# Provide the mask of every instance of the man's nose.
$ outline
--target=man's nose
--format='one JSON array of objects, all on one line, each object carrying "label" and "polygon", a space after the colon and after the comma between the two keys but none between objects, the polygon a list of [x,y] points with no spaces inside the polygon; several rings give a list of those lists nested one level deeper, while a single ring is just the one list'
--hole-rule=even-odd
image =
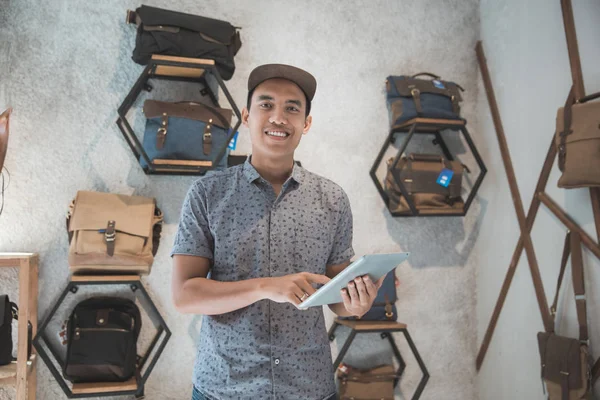
[{"label": "man's nose", "polygon": [[285,115],[281,109],[274,109],[271,115],[269,120],[271,123],[279,125],[283,125],[287,124],[287,120],[285,116]]}]

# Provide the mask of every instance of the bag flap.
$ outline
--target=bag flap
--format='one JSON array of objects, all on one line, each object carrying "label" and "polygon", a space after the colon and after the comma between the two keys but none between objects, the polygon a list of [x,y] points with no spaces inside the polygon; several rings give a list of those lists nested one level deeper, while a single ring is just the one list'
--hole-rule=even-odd
[{"label": "bag flap", "polygon": [[561,383],[568,372],[568,377],[569,387],[572,389],[580,388],[582,383],[581,378],[580,340],[559,336],[552,333],[542,332],[538,332],[538,343],[542,368],[542,378],[555,383]]},{"label": "bag flap", "polygon": [[236,31],[234,27],[228,22],[195,15],[158,8],[143,5],[135,11],[140,18],[143,25],[158,26],[167,26],[180,27],[189,30],[205,34],[221,43],[225,45],[229,45]]},{"label": "bag flap", "polygon": [[[600,139],[600,101],[572,105],[572,118],[571,129],[573,132],[566,137],[566,143],[590,139]],[[564,108],[560,107],[557,113],[556,124],[556,140],[558,144],[560,141],[560,136],[557,134],[564,130]]]},{"label": "bag flap", "polygon": [[[10,308],[10,303],[8,297],[8,295],[0,295],[0,327],[4,326],[5,314],[7,312],[11,313]],[[11,318],[12,320],[12,315]]]},{"label": "bag flap", "polygon": [[109,220],[115,221],[115,230],[142,237],[150,237],[152,233],[152,226],[154,218],[154,210],[155,206],[154,199],[140,196],[132,196],[86,191],[78,191],[75,201],[75,206],[69,226],[70,233],[77,230],[99,230],[106,229]]},{"label": "bag flap", "polygon": [[412,78],[409,76],[388,76],[386,85],[388,96],[393,97],[401,96],[406,97],[412,97],[411,90],[414,88],[418,89],[421,93],[429,93],[443,95],[449,97],[455,96],[460,101],[462,101],[462,97],[459,89],[456,83],[442,80],[431,80]]},{"label": "bag flap", "polygon": [[191,102],[176,102],[176,103],[153,100],[145,100],[143,107],[143,111],[146,118],[153,118],[160,117],[165,113],[170,117],[178,117],[201,121],[208,123],[212,118],[213,124],[227,130],[230,127],[233,114],[232,110],[220,108],[211,107],[201,103]]}]

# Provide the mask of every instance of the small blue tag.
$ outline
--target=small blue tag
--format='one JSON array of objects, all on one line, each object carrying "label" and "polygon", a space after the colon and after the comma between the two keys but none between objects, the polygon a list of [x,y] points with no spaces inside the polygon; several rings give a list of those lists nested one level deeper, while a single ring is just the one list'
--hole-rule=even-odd
[{"label": "small blue tag", "polygon": [[240,131],[236,131],[235,135],[233,137],[228,145],[228,148],[231,150],[235,150],[237,145],[237,140],[239,132]]},{"label": "small blue tag", "polygon": [[445,89],[445,86],[441,81],[437,80],[433,80],[433,85],[437,88],[441,89]]},{"label": "small blue tag", "polygon": [[451,181],[454,174],[454,172],[453,171],[446,168],[444,168],[441,172],[436,182],[440,185],[444,187],[448,187]]}]

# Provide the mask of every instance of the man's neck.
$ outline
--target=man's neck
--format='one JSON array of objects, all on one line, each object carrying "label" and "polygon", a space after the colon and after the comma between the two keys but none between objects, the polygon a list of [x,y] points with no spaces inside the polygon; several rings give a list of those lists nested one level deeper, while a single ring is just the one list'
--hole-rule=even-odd
[{"label": "man's neck", "polygon": [[282,185],[290,176],[294,167],[293,155],[285,157],[277,158],[261,156],[260,154],[254,154],[253,152],[251,159],[251,164],[263,178],[273,185]]}]

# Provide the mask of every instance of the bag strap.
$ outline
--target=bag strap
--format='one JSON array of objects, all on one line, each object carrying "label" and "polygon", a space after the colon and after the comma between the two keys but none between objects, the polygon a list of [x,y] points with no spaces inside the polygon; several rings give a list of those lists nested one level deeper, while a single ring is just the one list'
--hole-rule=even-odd
[{"label": "bag strap", "polygon": [[581,246],[581,238],[579,233],[568,231],[566,235],[561,263],[560,271],[557,283],[556,292],[553,303],[550,310],[553,321],[552,325],[554,329],[557,306],[559,294],[567,263],[570,254],[571,260],[572,278],[580,331],[579,340],[586,343],[588,339],[587,313],[584,278],[583,261]]},{"label": "bag strap", "polygon": [[560,142],[558,150],[558,165],[561,172],[564,172],[566,155],[566,137],[572,133],[571,127],[572,117],[572,106],[575,102],[575,95],[574,86],[572,86],[564,106],[563,111],[563,120],[564,124],[563,131],[559,133],[560,138]]},{"label": "bag strap", "polygon": [[576,103],[580,104],[592,100],[599,98],[600,98],[600,92],[599,92],[586,96],[585,96],[577,100]]},{"label": "bag strap", "polygon": [[555,323],[555,319],[557,308],[558,300],[564,274],[566,267],[571,251],[570,244],[571,232],[567,231],[563,248],[563,253],[561,261],[561,265],[558,279],[556,289],[554,300],[550,309],[552,319],[552,323],[553,331],[554,332]]},{"label": "bag strap", "polygon": [[579,233],[576,232],[571,234],[571,252],[572,276],[574,292],[576,304],[578,323],[579,321],[579,338],[581,342],[587,343],[589,336],[588,337],[587,314],[587,308],[585,290],[583,262],[581,243],[581,238]]},{"label": "bag strap", "polygon": [[[31,356],[32,342],[32,325],[30,321],[28,321],[28,325],[27,346],[27,355],[28,361]],[[11,311],[12,317],[13,319],[18,321],[18,308],[17,304],[13,302],[9,302],[11,307]],[[13,357],[13,360],[16,361],[16,358]]]}]

